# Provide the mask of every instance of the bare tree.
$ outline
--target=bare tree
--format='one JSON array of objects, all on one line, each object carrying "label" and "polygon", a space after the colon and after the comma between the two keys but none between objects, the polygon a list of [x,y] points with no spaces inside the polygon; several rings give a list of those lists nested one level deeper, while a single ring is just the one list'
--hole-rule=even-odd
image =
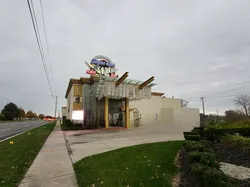
[{"label": "bare tree", "polygon": [[250,96],[245,94],[240,94],[242,95],[236,96],[236,98],[234,100],[235,105],[241,108],[244,112],[246,116],[249,116],[250,108]]},{"label": "bare tree", "polygon": [[181,104],[182,108],[186,108],[188,106],[189,102],[187,100],[181,99]]}]

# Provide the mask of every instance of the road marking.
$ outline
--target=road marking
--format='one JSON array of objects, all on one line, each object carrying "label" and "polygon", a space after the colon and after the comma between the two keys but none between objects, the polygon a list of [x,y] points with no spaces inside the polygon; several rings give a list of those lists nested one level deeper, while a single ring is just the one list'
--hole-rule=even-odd
[{"label": "road marking", "polygon": [[1,142],[2,142],[15,137],[19,135],[23,134],[33,129],[35,129],[44,125],[48,123],[45,123],[41,125],[28,130],[22,132],[14,135],[1,140],[0,141]]},{"label": "road marking", "polygon": [[7,131],[11,129],[9,128],[5,129],[0,130],[0,132]]}]

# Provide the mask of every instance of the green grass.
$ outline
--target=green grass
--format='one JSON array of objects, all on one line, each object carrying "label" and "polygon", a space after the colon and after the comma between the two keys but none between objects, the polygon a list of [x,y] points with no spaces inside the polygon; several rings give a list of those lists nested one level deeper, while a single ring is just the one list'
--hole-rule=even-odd
[{"label": "green grass", "polygon": [[74,164],[74,167],[79,186],[80,187],[92,187],[92,184],[95,184],[95,187],[99,186],[106,187],[138,187],[142,186],[147,187],[152,187],[156,186],[163,187],[171,187],[172,179],[178,170],[174,163],[175,157],[179,149],[182,147],[183,141],[172,141],[168,142],[156,143],[139,145],[120,149],[85,158],[81,160]]},{"label": "green grass", "polygon": [[[54,123],[50,123],[43,126],[39,127],[29,131],[23,134],[2,142],[0,142],[0,187],[13,187],[18,186],[27,171],[33,162],[44,143],[49,135],[52,131],[54,127]],[[13,144],[9,143],[13,140]]]}]

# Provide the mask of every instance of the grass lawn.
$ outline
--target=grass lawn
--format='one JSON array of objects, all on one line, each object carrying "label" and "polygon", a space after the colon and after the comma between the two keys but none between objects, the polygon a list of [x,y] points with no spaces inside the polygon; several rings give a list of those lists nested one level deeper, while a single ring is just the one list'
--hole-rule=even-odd
[{"label": "grass lawn", "polygon": [[139,145],[120,149],[88,157],[81,160],[74,164],[74,167],[79,186],[80,187],[92,187],[94,183],[95,187],[99,186],[106,187],[138,187],[142,186],[147,187],[171,187],[172,179],[178,170],[174,164],[174,160],[178,150],[182,147],[183,141],[171,141],[169,142],[155,143]]},{"label": "grass lawn", "polygon": [[29,168],[33,162],[44,143],[52,131],[54,127],[54,123],[50,123],[43,126],[39,127],[29,131],[23,134],[2,142],[0,142],[0,186],[7,187],[13,187],[17,186],[21,181]]}]

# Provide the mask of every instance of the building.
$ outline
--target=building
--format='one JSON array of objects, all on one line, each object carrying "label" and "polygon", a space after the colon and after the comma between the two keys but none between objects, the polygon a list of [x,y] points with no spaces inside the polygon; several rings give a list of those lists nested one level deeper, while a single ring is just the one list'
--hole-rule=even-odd
[{"label": "building", "polygon": [[[191,130],[195,126],[199,126],[200,120],[199,109],[193,108],[183,108],[181,104],[181,99],[168,98],[164,96],[164,93],[155,92],[151,92],[151,99],[146,99],[135,101],[130,102],[130,106],[136,108],[139,112],[141,124],[145,126],[155,125],[160,124],[170,128],[174,128],[174,131],[178,131],[182,132],[187,130]],[[131,117],[131,124],[136,119],[131,116]]]},{"label": "building", "polygon": [[155,77],[151,76],[148,80],[143,81],[128,79],[128,72],[124,73],[119,79],[116,73],[115,64],[108,58],[104,56],[95,56],[90,63],[85,62],[89,68],[85,73],[90,74],[90,78],[83,77],[76,79],[70,79],[65,96],[67,100],[67,107],[62,109],[63,118],[74,120],[73,111],[83,111],[83,125],[87,128],[107,128],[117,126],[128,128],[132,128],[142,125],[152,125],[156,123],[162,123],[172,125],[178,125],[187,122],[193,126],[197,125],[199,122],[199,109],[181,108],[181,99],[163,98],[164,93],[152,92],[151,89],[155,84],[153,82]]}]

